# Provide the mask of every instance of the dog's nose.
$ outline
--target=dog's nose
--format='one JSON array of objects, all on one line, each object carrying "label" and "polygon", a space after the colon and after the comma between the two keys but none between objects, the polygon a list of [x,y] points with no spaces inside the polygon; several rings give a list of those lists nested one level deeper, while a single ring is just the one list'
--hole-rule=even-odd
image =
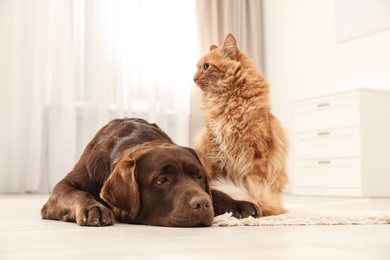
[{"label": "dog's nose", "polygon": [[192,209],[197,210],[202,210],[207,209],[209,208],[211,204],[210,199],[209,199],[205,196],[195,196],[190,200],[189,204]]}]

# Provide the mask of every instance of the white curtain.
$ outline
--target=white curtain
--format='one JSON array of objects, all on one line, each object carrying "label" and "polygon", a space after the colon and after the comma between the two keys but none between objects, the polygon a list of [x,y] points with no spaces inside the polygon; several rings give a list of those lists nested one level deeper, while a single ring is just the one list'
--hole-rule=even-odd
[{"label": "white curtain", "polygon": [[[237,40],[239,48],[246,52],[254,62],[258,69],[263,70],[263,36],[262,13],[262,0],[196,0],[196,18],[197,22],[199,47],[200,56],[205,55],[209,50],[210,46],[214,44],[220,47],[228,33],[232,33]],[[198,133],[204,126],[204,119],[199,109],[200,99],[200,90],[194,86],[191,91],[191,110],[190,128],[191,144],[193,144],[195,138]]]},{"label": "white curtain", "polygon": [[97,131],[111,119],[118,117],[141,117],[157,124],[170,135],[175,142],[182,145],[189,145],[189,98],[198,50],[195,20],[194,1],[168,0],[163,1],[155,0],[110,1],[96,0],[0,0],[0,88],[1,117],[0,138],[1,142],[0,159],[0,193],[11,192],[47,192],[70,171],[85,147]]}]

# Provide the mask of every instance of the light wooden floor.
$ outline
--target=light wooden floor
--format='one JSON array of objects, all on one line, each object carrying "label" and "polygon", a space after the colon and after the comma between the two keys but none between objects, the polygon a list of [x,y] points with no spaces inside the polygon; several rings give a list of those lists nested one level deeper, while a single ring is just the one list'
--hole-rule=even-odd
[{"label": "light wooden floor", "polygon": [[[390,260],[390,225],[308,226],[260,227],[219,227],[197,228],[172,228],[118,224],[108,227],[80,227],[75,224],[56,221],[40,220],[40,209],[49,195],[0,195],[0,260],[13,259],[95,259],[195,259],[199,260],[212,259],[260,259],[264,260],[273,259],[343,259],[350,260],[365,259],[369,260],[380,259]],[[284,201],[295,204],[314,204],[342,200],[342,198],[330,198],[286,196]],[[373,200],[376,209],[390,211],[390,198]]]}]

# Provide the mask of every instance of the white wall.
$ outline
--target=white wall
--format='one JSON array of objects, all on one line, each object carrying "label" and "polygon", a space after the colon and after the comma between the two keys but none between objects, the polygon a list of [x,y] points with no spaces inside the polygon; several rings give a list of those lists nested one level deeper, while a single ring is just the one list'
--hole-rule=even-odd
[{"label": "white wall", "polygon": [[[327,0],[298,0],[294,1],[284,0],[263,0],[264,22],[265,67],[264,72],[271,86],[271,99],[274,113],[283,123],[291,137],[292,121],[292,108],[291,104],[293,100],[307,97],[360,87],[384,89],[390,90],[390,28],[340,43],[336,43],[335,30],[335,1]],[[293,146],[289,161],[289,173],[292,169],[291,160],[293,150]]]}]

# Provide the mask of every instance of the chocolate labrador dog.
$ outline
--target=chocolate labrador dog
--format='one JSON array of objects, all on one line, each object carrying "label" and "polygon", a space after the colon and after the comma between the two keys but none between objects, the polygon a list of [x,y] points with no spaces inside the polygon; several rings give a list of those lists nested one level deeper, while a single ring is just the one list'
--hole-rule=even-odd
[{"label": "chocolate labrador dog", "polygon": [[79,225],[96,226],[112,225],[116,221],[127,223],[166,226],[186,227],[201,226],[210,226],[213,221],[214,214],[208,180],[208,176],[197,155],[192,149],[176,145],[158,126],[141,119],[117,119],[110,122],[100,130],[86,148],[75,166],[54,188],[47,202],[41,209],[41,218],[75,222]]}]

